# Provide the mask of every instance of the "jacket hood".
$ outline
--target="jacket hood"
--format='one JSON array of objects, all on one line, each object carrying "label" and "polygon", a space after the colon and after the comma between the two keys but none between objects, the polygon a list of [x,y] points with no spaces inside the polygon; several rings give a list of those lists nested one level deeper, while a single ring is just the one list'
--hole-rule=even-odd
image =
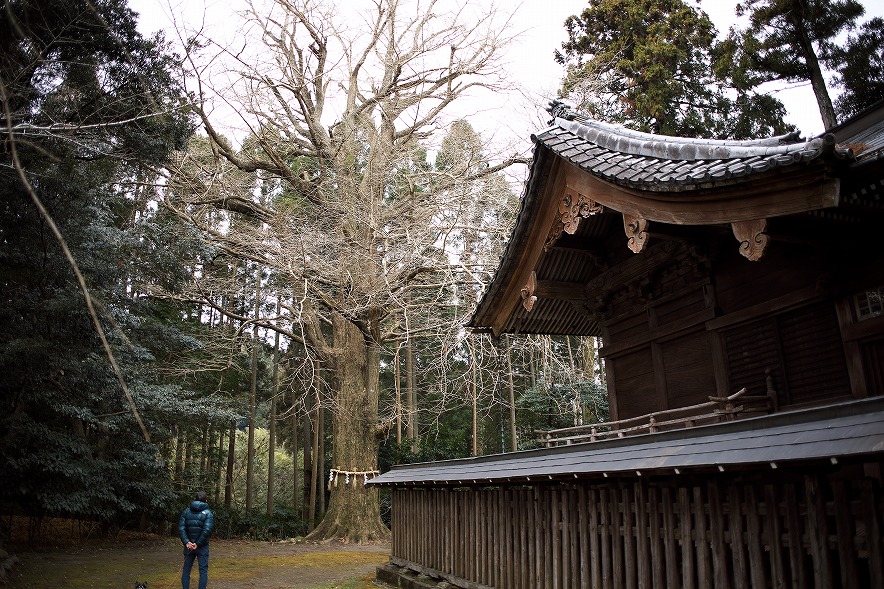
[{"label": "jacket hood", "polygon": [[206,502],[194,500],[190,505],[190,510],[193,512],[200,512],[208,508],[210,506]]}]

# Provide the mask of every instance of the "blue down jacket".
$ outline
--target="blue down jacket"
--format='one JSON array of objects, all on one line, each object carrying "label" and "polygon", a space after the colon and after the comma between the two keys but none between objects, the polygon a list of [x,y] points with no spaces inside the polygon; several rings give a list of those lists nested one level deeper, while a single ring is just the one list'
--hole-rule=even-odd
[{"label": "blue down jacket", "polygon": [[179,520],[179,534],[182,544],[189,542],[195,542],[199,548],[206,545],[214,527],[214,518],[207,503],[194,500],[189,507],[184,509],[181,514]]}]

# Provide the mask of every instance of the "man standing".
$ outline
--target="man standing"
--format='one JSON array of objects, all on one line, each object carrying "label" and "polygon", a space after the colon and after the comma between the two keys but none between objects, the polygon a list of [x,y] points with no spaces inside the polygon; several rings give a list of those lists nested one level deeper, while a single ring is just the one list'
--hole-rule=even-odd
[{"label": "man standing", "polygon": [[206,589],[208,577],[209,538],[214,526],[214,519],[207,503],[207,493],[201,490],[196,493],[195,500],[191,502],[189,507],[183,510],[179,519],[179,535],[184,548],[184,561],[182,571],[182,589],[189,589],[190,583],[190,576],[194,559],[198,559],[199,577],[199,589]]}]

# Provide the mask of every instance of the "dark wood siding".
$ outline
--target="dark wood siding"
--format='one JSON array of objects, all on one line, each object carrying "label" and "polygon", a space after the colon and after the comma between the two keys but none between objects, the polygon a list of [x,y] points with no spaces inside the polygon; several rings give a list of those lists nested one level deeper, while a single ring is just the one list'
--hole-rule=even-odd
[{"label": "dark wood siding", "polygon": [[775,378],[779,376],[780,365],[775,327],[771,320],[753,322],[727,330],[723,335],[727,357],[730,389],[737,390],[746,387],[752,394],[763,394],[766,390],[765,372],[770,370]]},{"label": "dark wood siding", "polygon": [[617,413],[619,420],[637,416],[656,411],[660,408],[656,398],[653,367],[651,354],[649,346],[636,351],[608,360],[609,365],[612,370],[617,383],[617,398],[609,400],[617,405]]},{"label": "dark wood siding", "polygon": [[669,408],[683,407],[708,401],[710,396],[715,394],[715,382],[712,368],[712,355],[708,335],[704,329],[661,344],[662,348]]},{"label": "dark wood siding", "polygon": [[850,396],[850,385],[835,308],[831,303],[827,302],[783,314],[777,321],[782,343],[784,368],[787,380],[788,402],[793,404],[810,403]]},{"label": "dark wood siding", "polygon": [[832,399],[845,398],[851,395],[850,384],[835,307],[829,302],[821,302],[727,329],[723,334],[727,357],[730,388],[736,390],[745,387],[754,393],[763,393],[766,389],[766,370],[770,372],[780,405],[816,403]]}]

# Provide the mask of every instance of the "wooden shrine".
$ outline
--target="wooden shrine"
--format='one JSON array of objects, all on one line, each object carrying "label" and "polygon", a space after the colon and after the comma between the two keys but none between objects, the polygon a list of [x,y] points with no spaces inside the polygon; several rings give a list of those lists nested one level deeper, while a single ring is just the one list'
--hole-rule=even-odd
[{"label": "wooden shrine", "polygon": [[884,102],[821,136],[806,140],[795,134],[753,141],[722,141],[656,136],[586,119],[562,103],[554,103],[552,126],[533,137],[536,147],[519,215],[496,275],[476,309],[469,327],[493,333],[539,333],[601,336],[612,422],[547,433],[545,450],[397,467],[369,482],[393,488],[393,549],[390,563],[379,570],[379,577],[392,585],[485,588],[707,587],[726,588],[884,587],[882,471],[884,452],[884,260],[880,243],[884,203]]}]

